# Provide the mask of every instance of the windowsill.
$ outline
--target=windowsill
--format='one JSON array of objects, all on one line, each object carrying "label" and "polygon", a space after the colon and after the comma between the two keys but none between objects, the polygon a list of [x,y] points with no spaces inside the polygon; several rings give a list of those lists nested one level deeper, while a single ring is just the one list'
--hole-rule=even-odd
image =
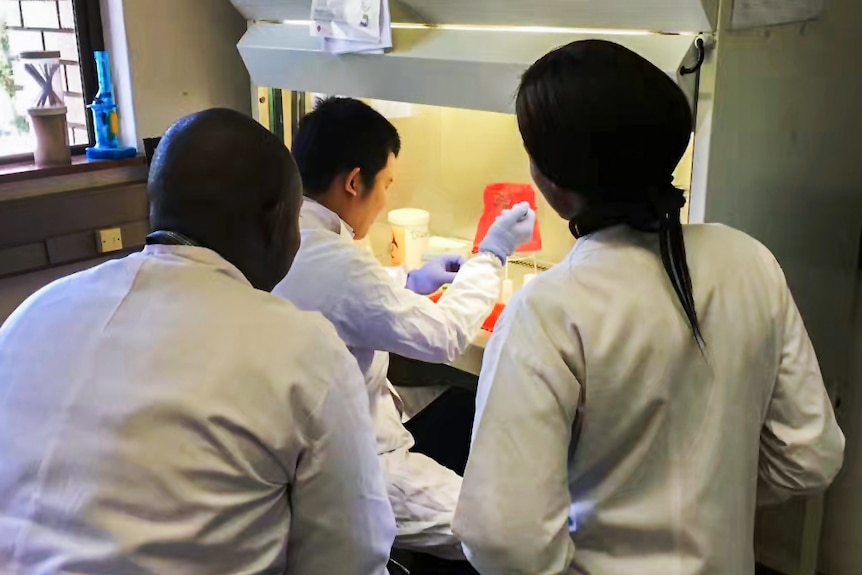
[{"label": "windowsill", "polygon": [[72,156],[72,163],[68,165],[39,167],[32,161],[0,165],[0,186],[14,183],[61,176],[76,175],[105,170],[120,168],[128,168],[146,165],[146,158],[142,156],[119,160],[106,160],[90,161],[84,156]]},{"label": "windowsill", "polygon": [[72,163],[68,165],[47,167],[38,167],[31,161],[4,165],[0,165],[0,203],[64,192],[68,192],[114,186],[146,184],[148,172],[146,158],[142,156],[120,160],[89,161],[83,156],[73,156]]}]

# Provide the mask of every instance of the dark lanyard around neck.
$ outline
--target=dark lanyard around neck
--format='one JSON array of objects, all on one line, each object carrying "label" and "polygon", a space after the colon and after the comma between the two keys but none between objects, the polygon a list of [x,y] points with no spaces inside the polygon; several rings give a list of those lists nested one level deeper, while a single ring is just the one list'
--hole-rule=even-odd
[{"label": "dark lanyard around neck", "polygon": [[200,247],[200,244],[182,234],[175,232],[162,230],[158,230],[153,232],[146,237],[146,245],[175,245]]}]

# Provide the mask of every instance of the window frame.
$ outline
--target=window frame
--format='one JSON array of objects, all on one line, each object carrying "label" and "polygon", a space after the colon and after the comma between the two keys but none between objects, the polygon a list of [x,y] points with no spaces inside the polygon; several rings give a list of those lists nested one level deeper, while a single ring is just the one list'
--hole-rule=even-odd
[{"label": "window frame", "polygon": [[[85,103],[91,102],[94,98],[98,91],[98,76],[93,52],[105,49],[100,0],[71,0],[74,14],[76,36],[79,58],[78,64],[80,68],[82,79],[83,96]],[[95,145],[95,134],[92,116],[88,111],[85,115],[89,143],[70,146],[71,154],[75,156],[84,155],[86,148]],[[0,165],[5,165],[19,163],[31,163],[35,160],[33,152],[0,156]]]}]

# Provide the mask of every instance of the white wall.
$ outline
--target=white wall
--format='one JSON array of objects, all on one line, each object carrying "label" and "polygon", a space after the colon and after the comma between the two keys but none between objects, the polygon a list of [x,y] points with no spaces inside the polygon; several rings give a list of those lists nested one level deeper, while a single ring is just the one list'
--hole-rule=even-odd
[{"label": "white wall", "polygon": [[852,341],[852,363],[850,373],[850,384],[846,388],[842,398],[842,426],[847,437],[844,470],[828,496],[821,554],[821,570],[828,575],[856,575],[862,571],[862,487],[862,442],[859,434],[862,429],[862,346],[862,273],[857,282],[854,320],[855,332]]},{"label": "white wall", "polygon": [[211,107],[227,107],[250,114],[249,77],[235,46],[246,30],[246,22],[227,0],[101,0],[107,48],[111,53],[124,142],[140,147],[143,138],[160,136],[174,121],[187,114]]},{"label": "white wall", "polygon": [[[745,230],[767,244],[781,261],[818,352],[829,386],[847,392],[855,274],[862,218],[862,68],[857,61],[862,49],[862,3],[857,0],[830,0],[825,17],[818,22],[763,31],[737,33],[726,30],[732,0],[723,0],[717,59],[705,213],[705,220],[726,223]],[[858,530],[854,549],[836,546],[837,525],[862,524],[862,500],[848,489],[835,489],[824,516],[827,527],[821,556],[828,575],[862,573],[862,531]],[[780,513],[764,516],[761,533],[766,546],[791,556],[799,554],[802,538],[801,517],[803,508],[799,502]],[[854,569],[839,570],[836,556],[852,553]],[[855,473],[862,460],[850,454],[847,473]],[[846,411],[844,420],[862,418],[862,411]]]},{"label": "white wall", "polygon": [[850,326],[850,313],[862,217],[862,106],[862,69],[853,55],[862,54],[862,3],[857,0],[832,0],[823,21],[764,32],[727,33],[720,34],[706,212],[706,220],[725,222],[751,232],[774,251],[785,268],[830,380],[842,378]]}]

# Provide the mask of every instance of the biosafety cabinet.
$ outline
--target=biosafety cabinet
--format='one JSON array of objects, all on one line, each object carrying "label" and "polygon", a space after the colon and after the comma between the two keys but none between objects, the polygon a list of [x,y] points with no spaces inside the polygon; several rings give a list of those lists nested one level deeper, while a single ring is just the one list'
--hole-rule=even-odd
[{"label": "biosafety cabinet", "polygon": [[[311,0],[231,0],[250,24],[238,47],[252,79],[252,95],[259,120],[289,141],[297,122],[320,94],[362,97],[394,122],[402,137],[402,150],[391,195],[391,208],[416,207],[430,211],[432,234],[472,240],[481,211],[484,186],[496,182],[530,182],[528,163],[513,116],[514,98],[522,71],[548,51],[577,39],[599,38],[617,42],[648,58],[681,85],[697,114],[691,144],[676,173],[674,182],[690,196],[685,216],[691,222],[719,221],[741,228],[767,244],[781,260],[817,347],[833,393],[842,382],[846,350],[838,344],[850,327],[839,323],[849,319],[862,218],[859,204],[837,191],[817,192],[800,185],[800,163],[813,153],[844,154],[845,150],[822,150],[822,143],[799,140],[817,132],[821,122],[836,123],[841,110],[775,112],[783,96],[772,87],[793,88],[797,54],[805,51],[805,33],[816,38],[830,34],[813,18],[827,18],[827,26],[841,26],[841,16],[821,15],[823,3],[817,0],[499,0],[390,0],[393,48],[382,54],[329,55],[310,31]],[[822,503],[819,499],[794,503],[760,517],[757,549],[759,561],[790,575],[813,575],[816,568]],[[544,248],[535,257],[540,268],[559,262],[575,243],[566,224],[539,198],[538,211]],[[383,258],[388,249],[386,213],[371,234],[372,248]],[[817,193],[832,193],[830,202],[812,202]],[[825,89],[842,74],[837,70],[821,83]],[[834,4],[850,5],[851,0],[835,0]]]},{"label": "biosafety cabinet", "polygon": [[[417,207],[430,211],[433,234],[473,239],[482,206],[482,190],[492,182],[530,182],[528,164],[513,115],[514,96],[522,71],[545,52],[574,40],[599,37],[618,42],[649,58],[684,86],[693,104],[697,101],[699,59],[710,48],[711,36],[700,31],[711,31],[716,9],[694,2],[662,0],[649,9],[644,2],[613,1],[573,2],[564,0],[537,2],[493,1],[390,1],[393,23],[393,49],[384,55],[347,55],[336,57],[320,50],[320,41],[309,33],[310,1],[233,1],[252,23],[238,47],[256,86],[264,89],[258,96],[261,121],[283,131],[288,142],[296,119],[313,105],[314,93],[363,97],[394,122],[404,143],[392,196],[392,208]],[[562,259],[574,243],[566,224],[540,199],[539,216],[543,240],[540,265],[548,266]],[[385,216],[371,236],[372,248],[381,253],[387,248]],[[677,173],[677,185],[688,191],[691,184],[691,158],[689,154]],[[691,74],[679,73],[684,62],[692,68]],[[649,24],[643,19],[652,12],[654,16]],[[600,14],[590,14],[598,5]]]}]

